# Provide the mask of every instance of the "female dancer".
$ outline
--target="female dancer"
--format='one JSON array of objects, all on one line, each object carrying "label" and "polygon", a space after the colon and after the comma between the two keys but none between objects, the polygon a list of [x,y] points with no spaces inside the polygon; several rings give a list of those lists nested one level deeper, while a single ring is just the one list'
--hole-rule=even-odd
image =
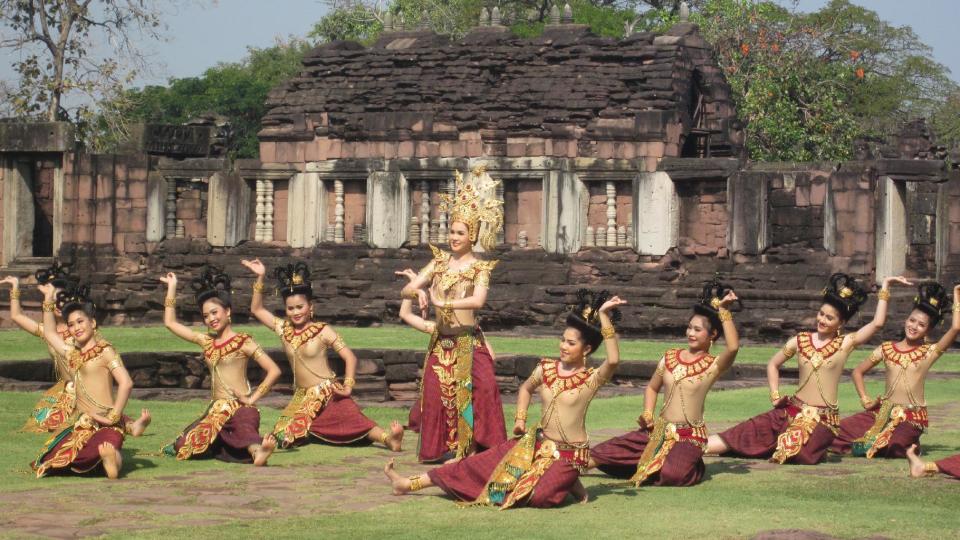
[{"label": "female dancer", "polygon": [[[134,385],[119,355],[109,343],[102,339],[96,331],[95,306],[88,298],[88,288],[80,287],[58,293],[52,282],[38,286],[44,296],[43,309],[43,334],[50,346],[64,355],[72,382],[75,386],[79,416],[73,424],[66,427],[50,439],[32,464],[38,478],[54,471],[64,472],[68,469],[77,473],[86,473],[101,465],[108,479],[117,479],[122,465],[121,449],[124,441],[124,423],[128,420],[122,413]],[[70,342],[65,341],[58,332],[54,312],[58,305],[66,321],[72,338]],[[112,392],[114,381],[117,385],[116,395]]]},{"label": "female dancer", "polygon": [[[817,331],[799,334],[791,339],[772,357],[767,367],[772,409],[708,439],[707,453],[753,458],[769,458],[771,462],[813,465],[822,461],[837,432],[838,424],[838,387],[845,361],[853,350],[870,339],[885,324],[890,284],[894,282],[909,284],[903,277],[888,277],[883,282],[873,320],[852,334],[843,335],[841,330],[867,299],[867,294],[860,284],[846,274],[832,274],[823,296],[823,302],[817,315]],[[781,397],[779,391],[779,367],[799,351],[799,386],[794,395]]]},{"label": "female dancer", "polygon": [[[560,343],[560,360],[543,359],[519,389],[514,434],[519,436],[486,451],[434,469],[425,474],[406,478],[395,472],[393,459],[384,469],[396,495],[435,486],[463,501],[475,504],[498,505],[503,509],[519,504],[535,507],[549,507],[561,504],[569,493],[582,502],[587,502],[587,493],[579,480],[579,474],[586,469],[590,452],[585,423],[587,408],[600,387],[610,380],[618,365],[619,349],[614,326],[619,314],[615,308],[626,302],[603,291],[595,295],[580,289],[577,305],[567,318],[567,325]],[[543,413],[536,429],[528,431],[526,425],[527,409],[533,392],[539,389]],[[586,368],[586,357],[602,343],[606,346],[607,359],[598,369]]]},{"label": "female dancer", "polygon": [[[75,408],[76,395],[66,359],[57,349],[47,342],[48,353],[53,361],[54,372],[57,380],[56,384],[47,390],[37,403],[30,417],[24,425],[22,431],[45,432],[59,431],[68,425]],[[7,276],[0,281],[11,285],[10,298],[10,319],[23,330],[45,340],[43,323],[35,321],[23,313],[20,303],[21,292],[18,278],[14,276]],[[70,285],[70,279],[65,268],[56,261],[50,268],[36,271],[37,284],[53,284],[56,294]],[[54,314],[57,333],[64,342],[68,343],[72,341],[67,325],[59,309],[55,308]]]},{"label": "female dancer", "polygon": [[456,173],[457,195],[443,200],[442,210],[449,210],[451,224],[449,234],[451,254],[432,247],[434,258],[402,291],[401,296],[420,299],[421,307],[426,306],[428,295],[437,312],[436,325],[432,334],[425,363],[420,397],[411,410],[408,424],[411,429],[420,433],[418,457],[421,462],[434,462],[460,458],[482,449],[494,447],[506,440],[502,407],[492,359],[476,320],[475,311],[485,304],[492,270],[497,261],[481,261],[474,256],[473,247],[478,241],[486,249],[492,248],[503,219],[501,204],[495,197],[496,183],[479,167],[471,172],[471,182],[465,182],[459,172]]},{"label": "female dancer", "polygon": [[[707,430],[703,420],[704,404],[707,394],[714,383],[733,363],[739,348],[738,334],[728,307],[738,299],[732,290],[715,281],[706,284],[700,302],[693,306],[694,314],[688,322],[687,332],[688,350],[668,349],[662,358],[644,394],[644,412],[638,420],[639,430],[609,440],[591,449],[590,466],[616,477],[628,478],[638,486],[647,481],[660,486],[691,486],[701,481],[705,468],[702,458],[707,440]],[[722,336],[725,342],[725,350],[715,357],[709,353],[714,340]],[[664,403],[655,422],[653,413],[661,386],[665,395]]]},{"label": "female dancer", "polygon": [[[265,270],[263,263],[256,259],[241,263],[257,275],[253,288],[251,312],[262,323],[273,330],[280,338],[293,372],[296,392],[273,429],[273,435],[281,448],[306,442],[308,434],[321,441],[336,444],[347,444],[363,439],[381,444],[393,451],[401,451],[403,428],[394,420],[388,433],[363,414],[351,398],[357,363],[356,357],[332,326],[313,321],[312,289],[308,267],[303,261],[276,269],[278,289],[283,298],[287,317],[283,319],[275,317],[263,305],[263,294]],[[328,362],[327,349],[332,348],[345,363],[345,374],[342,384],[336,381],[336,375]]]},{"label": "female dancer", "polygon": [[[211,454],[218,459],[230,462],[252,462],[257,466],[264,466],[277,445],[273,436],[259,437],[260,412],[254,404],[268,392],[280,375],[280,369],[249,335],[234,332],[231,325],[231,306],[230,277],[218,269],[208,267],[193,284],[204,321],[210,331],[210,335],[196,333],[176,320],[176,299],[177,277],[172,271],[159,280],[167,284],[164,318],[165,325],[175,335],[202,347],[204,359],[211,372],[211,402],[202,416],[187,427],[174,442],[163,448],[163,452],[180,460],[184,460]],[[253,391],[247,378],[247,361],[252,358],[266,373],[262,383]]]},{"label": "female dancer", "polygon": [[[914,308],[905,322],[904,339],[899,342],[885,342],[853,370],[852,378],[865,411],[841,420],[839,433],[830,449],[834,452],[872,458],[876,456],[891,458],[904,458],[908,448],[917,444],[928,423],[924,392],[925,381],[931,367],[954,341],[960,331],[960,317],[956,316],[956,306],[960,305],[960,285],[955,286],[953,304],[955,312],[951,326],[936,344],[925,343],[930,330],[938,324],[950,309],[951,301],[945,289],[937,282],[927,282],[920,285],[914,301]],[[880,363],[884,362],[886,381],[884,394],[875,400],[869,397],[864,386],[864,375]]]}]

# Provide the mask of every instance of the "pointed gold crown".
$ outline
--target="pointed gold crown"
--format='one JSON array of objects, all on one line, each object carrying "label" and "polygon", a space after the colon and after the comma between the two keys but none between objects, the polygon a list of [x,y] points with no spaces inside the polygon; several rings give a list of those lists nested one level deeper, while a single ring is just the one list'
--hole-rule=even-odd
[{"label": "pointed gold crown", "polygon": [[500,183],[491,178],[485,171],[485,167],[481,165],[472,169],[469,181],[465,180],[459,171],[455,170],[456,191],[454,196],[441,195],[440,211],[450,212],[450,223],[461,222],[466,224],[471,242],[480,244],[486,251],[496,246],[496,237],[503,225],[503,215],[502,202],[496,198],[496,186]]}]

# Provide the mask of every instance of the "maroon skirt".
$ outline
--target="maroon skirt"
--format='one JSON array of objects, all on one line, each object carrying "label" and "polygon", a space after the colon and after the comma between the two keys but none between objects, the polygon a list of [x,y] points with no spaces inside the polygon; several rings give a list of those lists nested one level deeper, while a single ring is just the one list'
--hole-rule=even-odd
[{"label": "maroon skirt", "polygon": [[[251,445],[261,444],[262,438],[259,433],[260,413],[256,407],[248,406],[242,406],[224,423],[220,431],[215,435],[215,439],[211,441],[207,450],[196,457],[213,457],[222,461],[238,463],[252,463],[253,459],[248,450]],[[205,416],[199,419],[186,428],[181,436],[176,441],[173,446],[175,453],[185,444],[186,434],[204,420]]]},{"label": "maroon skirt", "polygon": [[[420,434],[418,453],[418,459],[422,462],[435,462],[451,457],[451,453],[456,451],[456,444],[451,449],[451,442],[456,440],[456,426],[457,412],[454,407],[445,406],[442,400],[443,390],[441,382],[434,368],[440,365],[440,360],[436,352],[431,352],[424,366],[421,397],[412,405],[408,421],[408,428]],[[479,331],[474,340],[471,376],[472,390],[473,438],[478,452],[495,447],[506,441],[506,431],[500,392],[496,381],[493,360]]]},{"label": "maroon skirt", "polygon": [[[838,434],[830,447],[830,451],[840,454],[847,454],[851,452],[854,441],[863,437],[876,421],[876,410],[867,410],[853,415],[841,421]],[[919,450],[919,441],[923,431],[913,423],[907,422],[902,422],[894,430],[888,445],[876,452],[876,457],[893,458],[905,458],[907,449],[913,444],[917,444]]]},{"label": "maroon skirt", "polygon": [[[77,473],[84,473],[91,472],[99,466],[102,460],[99,451],[99,446],[104,443],[110,443],[117,451],[123,448],[124,436],[120,429],[112,427],[99,427],[93,423],[95,432],[88,438],[80,434],[79,423],[69,426],[54,437],[55,443],[45,448],[40,456],[32,465],[34,469],[40,471],[38,476],[54,474],[61,474],[70,471]],[[80,448],[76,449],[78,440],[86,439]]]},{"label": "maroon skirt", "polygon": [[935,462],[941,473],[960,479],[960,454],[955,455]]},{"label": "maroon skirt", "polygon": [[[649,441],[649,431],[640,429],[621,436],[610,439],[592,448],[590,455],[599,470],[611,476],[628,480],[636,473],[638,464]],[[660,471],[651,476],[652,484],[658,486],[672,486],[683,487],[697,484],[701,481],[705,471],[702,448],[690,442],[680,441],[669,452]]]},{"label": "maroon skirt", "polygon": [[[777,438],[791,423],[792,417],[788,411],[791,407],[779,407],[756,416],[723,432],[718,435],[730,449],[722,455],[727,456],[749,458],[771,458],[777,447]],[[797,455],[787,461],[794,464],[813,465],[822,461],[835,437],[834,433],[821,422],[815,427],[808,440]]]},{"label": "maroon skirt", "polygon": [[[510,439],[495,447],[460,460],[431,470],[427,473],[433,483],[446,493],[465,502],[472,502],[481,496],[497,466],[504,457],[517,443],[517,439]],[[561,504],[569,494],[579,478],[579,471],[568,462],[563,460],[556,460],[546,471],[537,483],[533,491],[526,499],[524,506],[546,508]]]},{"label": "maroon skirt", "polygon": [[309,434],[325,442],[336,444],[348,444],[364,439],[371,430],[376,427],[376,423],[364,415],[359,407],[352,398],[335,394],[314,418],[310,425]]}]

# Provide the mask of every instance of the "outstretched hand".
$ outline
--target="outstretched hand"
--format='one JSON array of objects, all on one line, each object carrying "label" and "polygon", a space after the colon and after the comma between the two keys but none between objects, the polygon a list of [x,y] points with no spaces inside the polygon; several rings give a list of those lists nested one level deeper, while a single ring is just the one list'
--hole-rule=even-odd
[{"label": "outstretched hand", "polygon": [[45,283],[47,284],[42,284],[37,287],[39,291],[43,294],[46,300],[52,300],[56,294],[56,290],[55,286],[51,283]]},{"label": "outstretched hand", "polygon": [[910,286],[914,284],[911,281],[902,276],[889,276],[884,279],[883,284],[883,288],[887,288],[890,284],[894,283],[898,283]]},{"label": "outstretched hand", "polygon": [[158,280],[168,285],[168,288],[175,289],[178,283],[177,279],[176,274],[172,272],[168,272],[165,276],[161,276]]},{"label": "outstretched hand", "polygon": [[417,277],[417,273],[413,270],[408,268],[401,271],[396,271],[393,273],[397,276],[402,276],[408,278],[409,282],[413,282]]},{"label": "outstretched hand", "polygon": [[598,311],[602,313],[606,313],[613,309],[623,305],[627,305],[627,301],[622,299],[618,296],[614,296],[603,303]]},{"label": "outstretched hand", "polygon": [[12,288],[19,288],[19,279],[15,276],[7,276],[0,280],[0,284],[10,284]]},{"label": "outstretched hand", "polygon": [[253,260],[241,260],[241,264],[259,277],[264,277],[266,272],[265,265],[257,258]]},{"label": "outstretched hand", "polygon": [[352,394],[352,387],[338,384],[333,386],[333,393],[340,396],[345,397],[350,397]]},{"label": "outstretched hand", "polygon": [[720,307],[727,308],[739,299],[733,290],[729,290],[720,302]]}]

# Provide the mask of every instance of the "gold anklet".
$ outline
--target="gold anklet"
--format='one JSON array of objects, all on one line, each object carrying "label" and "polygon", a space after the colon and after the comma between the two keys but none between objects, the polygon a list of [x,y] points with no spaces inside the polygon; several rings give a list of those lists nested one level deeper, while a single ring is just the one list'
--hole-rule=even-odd
[{"label": "gold anklet", "polygon": [[383,431],[380,436],[379,438],[379,442],[385,446],[389,446],[388,445],[389,434],[385,431]]},{"label": "gold anklet", "polygon": [[418,476],[413,476],[409,477],[410,483],[411,481],[410,487],[410,491],[412,492],[421,490],[423,487],[421,482],[420,475],[416,475]]},{"label": "gold anklet", "polygon": [[928,462],[924,464],[924,476],[932,476],[936,475],[940,473],[939,467],[937,466],[935,462]]}]

